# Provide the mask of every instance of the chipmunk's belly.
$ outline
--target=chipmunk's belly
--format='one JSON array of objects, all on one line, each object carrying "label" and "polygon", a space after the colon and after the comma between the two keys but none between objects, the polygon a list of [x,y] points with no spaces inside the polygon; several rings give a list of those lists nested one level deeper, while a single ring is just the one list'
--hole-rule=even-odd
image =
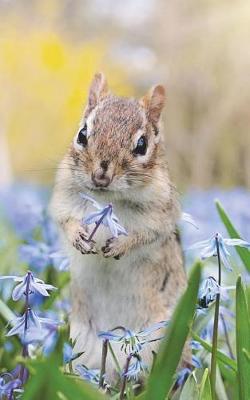
[{"label": "chipmunk's belly", "polygon": [[87,303],[88,310],[95,322],[96,330],[111,329],[118,324],[129,326],[135,326],[136,319],[138,323],[137,307],[139,307],[140,297],[140,283],[141,279],[137,275],[137,271],[131,271],[130,265],[138,260],[138,255],[133,255],[122,257],[119,261],[112,258],[105,259],[102,255],[87,255],[75,254],[71,269],[72,273],[73,297],[73,303],[74,299],[76,288],[78,287],[77,301]]},{"label": "chipmunk's belly", "polygon": [[[136,254],[121,258],[120,260],[106,259],[101,255],[76,255],[72,269],[72,293],[73,311],[71,319],[71,335],[72,339],[76,339],[75,352],[85,352],[81,359],[89,368],[100,368],[102,342],[98,337],[98,332],[110,330],[118,326],[122,326],[132,330],[138,331],[143,327],[147,326],[154,322],[164,319],[164,312],[159,303],[159,308],[153,312],[152,308],[152,299],[149,293],[149,287],[145,287],[141,276],[142,272],[143,264],[139,262],[140,254],[133,252]],[[125,361],[124,356],[120,350],[120,344],[115,346],[116,354],[122,366]],[[112,360],[109,360],[107,364],[108,373],[114,369]],[[131,265],[136,262],[138,266],[138,270],[131,271]],[[152,349],[147,349],[149,350],[145,360],[150,358]]]}]

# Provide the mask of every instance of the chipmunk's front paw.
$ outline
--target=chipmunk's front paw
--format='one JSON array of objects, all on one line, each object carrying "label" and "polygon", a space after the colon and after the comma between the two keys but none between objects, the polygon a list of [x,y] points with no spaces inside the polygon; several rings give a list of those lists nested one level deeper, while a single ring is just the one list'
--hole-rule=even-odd
[{"label": "chipmunk's front paw", "polygon": [[95,243],[93,240],[89,241],[88,240],[88,236],[89,236],[86,231],[82,228],[78,228],[80,229],[76,232],[75,237],[73,241],[73,246],[83,254],[97,254],[96,248],[95,247]]},{"label": "chipmunk's front paw", "polygon": [[125,254],[125,247],[121,237],[117,238],[111,238],[106,241],[106,245],[103,247],[102,248],[103,256],[107,258],[108,257],[113,257],[118,260]]}]

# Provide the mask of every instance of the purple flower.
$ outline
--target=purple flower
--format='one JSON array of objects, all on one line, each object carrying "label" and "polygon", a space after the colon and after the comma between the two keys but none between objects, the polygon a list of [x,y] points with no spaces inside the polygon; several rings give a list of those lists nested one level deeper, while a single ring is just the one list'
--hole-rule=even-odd
[{"label": "purple flower", "polygon": [[132,379],[134,380],[138,380],[139,375],[142,373],[148,372],[148,367],[142,360],[140,356],[136,355],[135,355],[132,357],[136,360],[130,364],[126,373],[125,371],[122,372],[122,376],[124,376],[128,378],[128,380]]},{"label": "purple flower", "polygon": [[190,368],[182,368],[177,374],[176,382],[175,384],[175,388],[177,388],[181,386],[185,383],[189,376],[192,372]]},{"label": "purple flower", "polygon": [[100,377],[100,370],[96,369],[88,369],[86,366],[82,365],[77,365],[75,368],[78,373],[79,373],[80,377],[87,381],[96,385],[100,384],[99,383]]},{"label": "purple flower", "polygon": [[101,205],[96,201],[89,196],[85,195],[86,194],[81,194],[81,197],[86,200],[91,202],[92,204],[97,210],[96,212],[93,212],[83,219],[83,224],[89,225],[95,223],[98,227],[101,223],[102,224],[109,229],[113,237],[117,238],[120,235],[125,235],[127,236],[128,234],[125,228],[119,224],[119,221],[117,217],[113,212],[113,209],[112,204],[110,204],[104,207]]},{"label": "purple flower", "polygon": [[203,249],[200,255],[202,260],[214,256],[218,256],[217,251],[217,244],[218,242],[219,251],[221,260],[226,268],[231,271],[232,269],[228,258],[230,255],[229,251],[227,250],[227,246],[236,246],[250,248],[250,243],[247,242],[241,239],[237,239],[223,238],[220,233],[217,233],[209,239],[204,241],[198,242],[191,246],[188,250],[197,249]]},{"label": "purple flower", "polygon": [[56,329],[59,323],[53,320],[48,318],[38,317],[32,309],[28,308],[26,312],[21,316],[16,318],[11,322],[13,326],[10,330],[6,335],[7,336],[19,335],[24,343],[26,344],[39,341],[44,339],[45,333],[44,328],[51,328]]},{"label": "purple flower", "polygon": [[196,355],[192,355],[192,365],[196,368],[202,368],[202,365],[200,360]]},{"label": "purple flower", "polygon": [[36,270],[41,271],[51,264],[51,261],[50,254],[52,250],[50,246],[42,242],[32,241],[28,244],[24,244],[20,246],[19,251],[20,256],[22,260],[26,262],[30,267],[35,269]]},{"label": "purple flower", "polygon": [[[20,379],[13,379],[7,382],[5,380],[3,376],[0,376],[0,397],[1,399],[6,398],[13,398],[11,397],[10,397],[16,389],[20,388],[22,385],[22,383]],[[10,374],[5,374],[8,375]]]},{"label": "purple flower", "polygon": [[192,340],[190,343],[191,349],[194,350],[201,350],[203,348],[199,342],[195,340]]},{"label": "purple flower", "polygon": [[28,265],[36,270],[40,271],[50,265],[54,266],[58,271],[64,271],[68,270],[69,260],[64,252],[60,250],[59,242],[54,243],[53,245],[49,245],[45,243],[32,240],[27,244],[21,245],[19,249],[20,255],[23,260],[28,263]]},{"label": "purple flower", "polygon": [[[145,343],[148,343],[153,340],[147,339],[150,335],[163,328],[167,325],[168,321],[162,321],[153,325],[138,332],[137,333],[125,328],[117,328],[122,330],[122,334],[113,333],[116,330],[110,331],[105,331],[107,332],[101,331],[98,335],[98,337],[104,340],[107,340],[119,343],[121,343],[121,348],[125,350],[125,353],[130,353],[139,352],[142,348]],[[159,340],[162,338],[152,339],[155,340]]]},{"label": "purple flower", "polygon": [[55,290],[57,289],[53,286],[49,284],[45,284],[42,280],[34,277],[33,273],[29,271],[26,275],[22,277],[14,276],[4,276],[0,277],[0,280],[7,279],[12,279],[16,282],[20,282],[19,283],[14,289],[12,295],[13,300],[15,301],[20,300],[22,296],[27,294],[26,293],[27,287],[29,288],[29,294],[39,294],[46,297],[49,296],[48,290]]}]

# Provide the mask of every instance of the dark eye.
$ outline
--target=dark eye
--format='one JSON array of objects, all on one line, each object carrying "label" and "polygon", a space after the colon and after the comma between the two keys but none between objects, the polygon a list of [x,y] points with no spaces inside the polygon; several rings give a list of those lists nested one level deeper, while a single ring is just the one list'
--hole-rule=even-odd
[{"label": "dark eye", "polygon": [[133,149],[133,154],[136,155],[145,155],[147,150],[147,138],[145,136],[141,136],[138,140],[137,144],[134,150]]},{"label": "dark eye", "polygon": [[77,143],[82,145],[82,146],[86,147],[88,142],[87,137],[87,125],[85,124],[83,128],[79,131],[77,141]]}]

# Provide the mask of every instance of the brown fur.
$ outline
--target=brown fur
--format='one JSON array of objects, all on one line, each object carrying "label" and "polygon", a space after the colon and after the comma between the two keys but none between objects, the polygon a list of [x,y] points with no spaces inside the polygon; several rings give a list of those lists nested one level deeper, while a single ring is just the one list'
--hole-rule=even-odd
[{"label": "brown fur", "polygon": [[[177,300],[186,284],[186,279],[179,240],[176,234],[176,223],[180,214],[176,191],[169,178],[159,119],[165,100],[165,92],[163,86],[155,86],[142,100],[120,98],[110,94],[103,74],[97,74],[92,82],[88,102],[81,124],[82,129],[87,122],[88,137],[87,146],[83,148],[77,144],[76,137],[59,168],[51,206],[52,212],[62,230],[71,260],[72,286],[72,300],[71,333],[73,338],[77,339],[76,351],[86,351],[82,359],[91,367],[100,367],[101,346],[96,337],[99,330],[108,330],[121,325],[134,330],[139,330],[150,324],[170,317]],[[113,203],[114,209],[121,222],[128,230],[128,236],[120,236],[114,239],[101,227],[92,243],[85,242],[90,228],[81,225],[81,219],[92,210],[91,206],[80,198],[80,192],[88,193],[103,204]],[[137,141],[142,135],[147,138],[148,146],[145,156],[135,155],[134,151]],[[107,187],[96,187],[94,178],[111,180]],[[145,359],[149,359],[151,354],[144,354]],[[111,360],[107,369],[112,370]]]}]

